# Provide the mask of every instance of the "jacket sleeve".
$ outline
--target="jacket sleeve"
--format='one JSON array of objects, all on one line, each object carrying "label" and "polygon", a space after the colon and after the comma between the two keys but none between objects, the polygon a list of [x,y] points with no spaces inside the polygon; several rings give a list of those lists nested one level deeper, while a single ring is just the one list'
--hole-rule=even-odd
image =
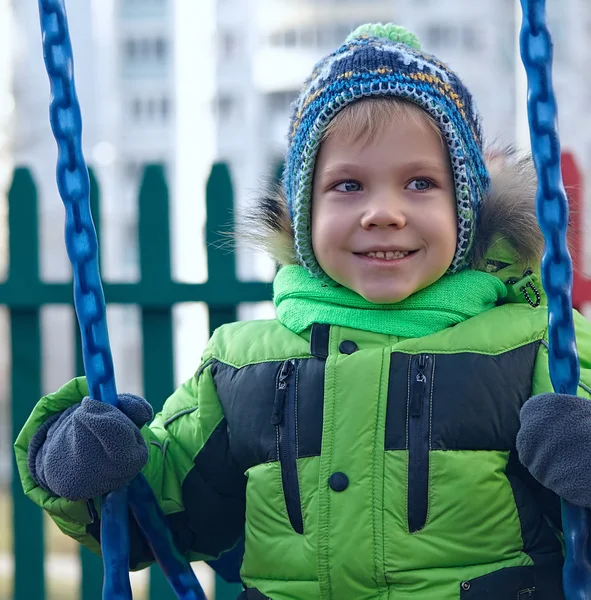
[{"label": "jacket sleeve", "polygon": [[[580,378],[577,395],[584,398],[591,398],[591,323],[576,311],[573,311],[575,330],[580,368]],[[535,395],[554,391],[552,385],[550,378],[548,358],[548,333],[547,329],[539,349],[534,371],[534,375],[532,389],[532,396]]]},{"label": "jacket sleeve", "polygon": [[[211,368],[215,361],[215,334],[205,351],[200,368],[194,376],[176,390],[150,425],[143,428],[142,433],[149,450],[149,460],[143,472],[166,516],[178,548],[191,560],[213,560],[238,543],[244,532],[246,478],[230,454],[226,422],[215,388]],[[76,378],[56,392],[41,399],[15,442],[15,450],[18,468],[25,494],[48,513],[62,531],[95,552],[100,553],[100,500],[73,502],[53,496],[35,484],[27,469],[27,451],[30,440],[40,425],[51,416],[82,400],[88,392],[85,378]],[[153,562],[153,556],[135,521],[130,518],[131,555],[130,569],[142,568]]]},{"label": "jacket sleeve", "polygon": [[[580,379],[577,391],[579,397],[591,399],[591,323],[576,311],[573,311],[574,322],[580,368]],[[560,500],[558,496],[535,480],[524,467],[523,471],[526,477],[526,482],[539,502],[547,516],[557,529],[562,529]],[[548,333],[547,329],[540,345],[534,369],[534,375],[532,385],[532,396],[545,393],[554,392],[550,377],[549,368],[549,350]]]}]

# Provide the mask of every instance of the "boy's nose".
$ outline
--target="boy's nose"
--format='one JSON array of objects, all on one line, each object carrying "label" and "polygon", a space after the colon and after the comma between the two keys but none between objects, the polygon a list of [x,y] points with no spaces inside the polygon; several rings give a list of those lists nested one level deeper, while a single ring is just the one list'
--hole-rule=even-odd
[{"label": "boy's nose", "polygon": [[361,219],[361,226],[365,229],[369,229],[379,227],[386,227],[401,228],[406,225],[406,215],[399,201],[392,197],[388,197],[380,200],[370,201],[366,206]]}]

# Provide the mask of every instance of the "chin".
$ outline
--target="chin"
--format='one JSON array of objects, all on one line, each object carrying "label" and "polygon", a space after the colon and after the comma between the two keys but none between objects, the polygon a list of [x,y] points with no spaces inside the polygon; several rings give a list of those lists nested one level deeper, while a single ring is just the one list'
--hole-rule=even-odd
[{"label": "chin", "polygon": [[381,292],[373,292],[368,291],[364,292],[357,292],[367,300],[375,304],[395,304],[409,297],[414,292],[410,291],[389,292],[385,291]]}]

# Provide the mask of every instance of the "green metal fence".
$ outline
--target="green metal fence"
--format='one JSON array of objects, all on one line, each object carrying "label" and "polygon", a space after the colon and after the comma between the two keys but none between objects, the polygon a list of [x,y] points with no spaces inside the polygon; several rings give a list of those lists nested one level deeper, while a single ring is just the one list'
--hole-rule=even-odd
[{"label": "green metal fence", "polygon": [[[228,229],[233,214],[233,193],[229,171],[225,164],[214,164],[208,181],[206,193],[207,224],[206,229],[208,280],[200,285],[176,282],[171,279],[168,188],[162,166],[152,164],[145,169],[139,195],[139,238],[140,278],[137,283],[104,283],[106,302],[140,306],[143,343],[144,394],[158,411],[163,401],[173,390],[173,307],[180,302],[202,302],[208,305],[210,331],[225,323],[236,320],[238,303],[268,301],[271,296],[270,286],[262,282],[242,282],[237,279],[234,252],[220,249],[224,245],[220,232]],[[11,384],[12,434],[15,438],[42,392],[41,377],[42,372],[40,310],[45,305],[72,305],[72,284],[42,282],[39,275],[38,212],[36,187],[29,169],[17,168],[8,196],[9,221],[9,267],[7,280],[0,284],[0,305],[8,306],[12,351]],[[14,546],[14,600],[41,600],[45,598],[43,523],[41,511],[23,495],[13,458],[12,486]],[[100,558],[81,548],[82,583],[80,593],[81,600],[96,600],[101,597],[102,565]],[[150,600],[172,600],[174,596],[157,566],[150,573]],[[217,579],[215,600],[235,600],[240,588]],[[99,205],[100,201],[98,183],[91,172],[91,204],[100,241]],[[76,334],[76,372],[83,373],[79,340]]]}]

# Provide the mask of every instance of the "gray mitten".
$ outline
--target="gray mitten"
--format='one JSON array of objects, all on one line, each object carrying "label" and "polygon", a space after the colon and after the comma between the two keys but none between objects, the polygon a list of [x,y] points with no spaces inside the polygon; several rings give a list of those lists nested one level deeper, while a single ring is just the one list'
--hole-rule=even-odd
[{"label": "gray mitten", "polygon": [[575,396],[551,393],[531,397],[521,409],[521,427],[517,437],[517,448],[520,461],[541,484],[575,505],[591,508],[591,401]]},{"label": "gray mitten", "polygon": [[153,418],[153,410],[149,403],[141,397],[128,394],[119,394],[117,407],[85,397],[81,402],[50,418],[40,427],[31,440],[28,451],[28,468],[33,479],[43,488],[53,494],[73,501],[90,499],[110,492],[129,482],[138,474],[148,461],[148,450],[139,429]]}]

